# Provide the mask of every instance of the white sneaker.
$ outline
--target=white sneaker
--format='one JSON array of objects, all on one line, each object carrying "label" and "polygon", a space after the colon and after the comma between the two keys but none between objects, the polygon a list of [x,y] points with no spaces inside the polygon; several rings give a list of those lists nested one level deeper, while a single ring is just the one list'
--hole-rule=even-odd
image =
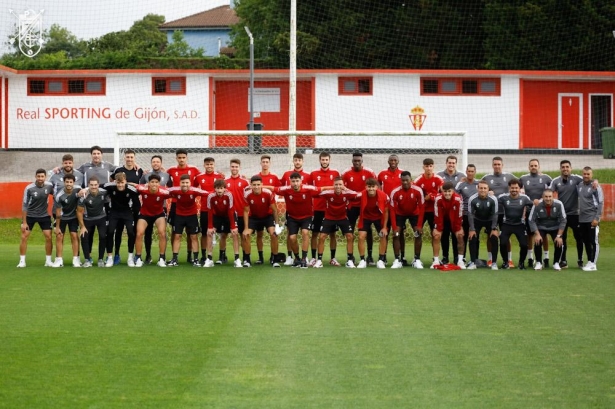
[{"label": "white sneaker", "polygon": [[[206,259],[204,263],[203,262],[203,267],[206,268],[211,268],[215,266],[215,261],[214,263],[213,259]],[[236,267],[237,267],[236,262],[235,260],[234,265]],[[241,267],[241,263],[239,263],[239,267]]]},{"label": "white sneaker", "polygon": [[82,265],[79,258],[74,258],[72,263],[73,267],[82,267]]},{"label": "white sneaker", "polygon": [[292,256],[287,256],[286,261],[284,263],[285,266],[292,266],[294,264],[294,260]]},{"label": "white sneaker", "polygon": [[359,264],[356,267],[356,268],[363,269],[367,267],[367,263],[366,260],[360,260]]},{"label": "white sneaker", "polygon": [[557,271],[561,271],[561,266],[560,268],[559,262],[558,264],[557,262],[553,264],[553,269]]},{"label": "white sneaker", "polygon": [[26,263],[25,260],[21,260],[23,261],[20,261],[16,267],[19,268],[24,268],[26,267]]},{"label": "white sneaker", "polygon": [[414,259],[411,265],[415,268],[418,269],[424,269],[424,266],[421,260],[419,259]]},{"label": "white sneaker", "polygon": [[157,266],[160,267],[167,267],[166,261],[163,259],[161,257],[157,263]]},{"label": "white sneaker", "polygon": [[[309,267],[314,267],[314,266],[317,262],[318,260],[315,258],[313,258],[307,263]],[[339,266],[339,263],[338,264]]]},{"label": "white sneaker", "polygon": [[346,268],[356,268],[355,264],[354,264],[353,260],[348,260],[345,265]]},{"label": "white sneaker", "polygon": [[491,268],[491,270],[498,270],[498,267],[496,262],[493,262]]},{"label": "white sneaker", "polygon": [[89,260],[85,260],[85,261],[82,265],[83,268],[88,268],[93,266],[92,262]]},{"label": "white sneaker", "polygon": [[105,267],[110,268],[114,266],[114,260],[112,256],[108,256],[105,265]]},{"label": "white sneaker", "polygon": [[431,264],[430,269],[437,269],[435,268],[439,266],[443,264],[439,261],[433,261],[432,266]]},{"label": "white sneaker", "polygon": [[128,267],[135,267],[135,264],[134,257],[129,256],[127,262]]},{"label": "white sneaker", "polygon": [[534,266],[534,270],[542,270],[542,263],[537,261],[538,262],[535,262]]},{"label": "white sneaker", "polygon": [[316,261],[313,265],[312,267],[315,268],[323,268],[323,264],[322,260],[316,260]]},{"label": "white sneaker", "polygon": [[590,261],[588,261],[586,265],[581,269],[584,271],[597,271],[597,267],[596,264]]},{"label": "white sneaker", "polygon": [[244,261],[242,265],[245,268],[249,268],[251,267],[251,263],[247,261]]},{"label": "white sneaker", "polygon": [[56,258],[52,265],[53,268],[58,268],[63,267],[63,259],[59,257],[56,257]]},{"label": "white sneaker", "polygon": [[378,260],[376,264],[377,268],[380,269],[385,269],[386,267],[386,266],[383,260]]},{"label": "white sneaker", "polygon": [[466,269],[466,266],[463,260],[459,260],[456,265],[462,269]]},{"label": "white sneaker", "polygon": [[391,269],[401,269],[403,267],[403,263],[398,259],[396,258],[393,263],[391,267]]},{"label": "white sneaker", "polygon": [[143,266],[144,264],[143,260],[141,258],[137,258],[139,259],[136,259],[135,263],[135,267],[139,268]]},{"label": "white sneaker", "polygon": [[334,258],[330,260],[330,265],[337,266],[341,266],[341,264]]},{"label": "white sneaker", "polygon": [[235,268],[243,268],[243,267],[242,263],[240,259],[235,259],[237,260],[234,260],[233,264]]},{"label": "white sneaker", "polygon": [[55,264],[51,261],[46,261],[44,265],[46,267],[53,267],[54,265]]},{"label": "white sneaker", "polygon": [[477,269],[476,264],[474,262],[470,262],[466,268],[467,269],[469,270],[473,270]]}]

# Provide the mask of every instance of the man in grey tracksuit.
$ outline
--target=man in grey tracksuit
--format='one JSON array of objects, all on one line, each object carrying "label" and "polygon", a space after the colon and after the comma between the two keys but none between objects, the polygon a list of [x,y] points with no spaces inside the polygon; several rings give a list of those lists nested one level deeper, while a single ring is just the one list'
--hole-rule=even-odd
[{"label": "man in grey tracksuit", "polygon": [[583,271],[597,271],[596,265],[599,252],[598,236],[600,219],[603,211],[604,198],[601,186],[593,187],[593,170],[588,166],[583,169],[583,183],[577,186],[579,202],[579,228],[583,243],[587,254],[588,260],[587,264],[583,267]]},{"label": "man in grey tracksuit", "polygon": [[[529,218],[529,223],[531,231],[534,235],[534,249],[537,254],[541,251],[543,241],[548,239],[548,235],[552,237],[554,243],[555,251],[553,269],[557,270],[561,270],[560,264],[564,242],[562,236],[563,232],[566,227],[566,212],[562,202],[553,198],[553,191],[550,189],[546,189],[543,193],[542,199],[538,204],[533,206]],[[542,270],[542,263],[537,260],[534,266],[534,270]]]}]

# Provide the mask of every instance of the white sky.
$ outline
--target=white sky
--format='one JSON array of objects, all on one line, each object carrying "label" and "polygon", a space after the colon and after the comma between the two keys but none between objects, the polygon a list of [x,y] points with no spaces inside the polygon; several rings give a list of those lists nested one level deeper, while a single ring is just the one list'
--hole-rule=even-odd
[{"label": "white sky", "polygon": [[33,9],[36,13],[43,9],[43,28],[48,29],[54,22],[66,28],[81,39],[93,38],[111,32],[129,29],[134,22],[151,13],[165,16],[167,22],[181,18],[222,5],[228,4],[231,0],[88,0],[8,0],[1,5],[0,12],[0,55],[10,50],[7,44],[9,35],[13,33],[18,18],[10,13],[10,8],[18,15],[29,9]]}]

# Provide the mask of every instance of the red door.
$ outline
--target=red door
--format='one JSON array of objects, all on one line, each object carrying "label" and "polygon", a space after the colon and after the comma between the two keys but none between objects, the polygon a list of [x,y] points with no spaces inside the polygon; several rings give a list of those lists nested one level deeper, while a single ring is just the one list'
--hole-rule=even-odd
[{"label": "red door", "polygon": [[583,134],[582,111],[582,94],[559,94],[560,120],[559,149],[582,149]]}]

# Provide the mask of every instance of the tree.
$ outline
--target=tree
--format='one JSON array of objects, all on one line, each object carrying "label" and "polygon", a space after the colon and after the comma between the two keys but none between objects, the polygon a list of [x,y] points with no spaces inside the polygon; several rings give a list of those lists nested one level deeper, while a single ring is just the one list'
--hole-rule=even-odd
[{"label": "tree", "polygon": [[135,56],[158,56],[164,49],[167,43],[166,35],[158,29],[159,25],[165,22],[165,17],[160,15],[148,14],[141,20],[136,21],[128,31],[121,31],[108,33],[96,39],[91,40],[88,44],[89,53],[104,53],[109,51],[129,53]]},{"label": "tree", "polygon": [[168,57],[187,57],[192,58],[203,57],[205,52],[203,48],[193,49],[187,42],[184,36],[183,31],[179,30],[174,30],[172,37],[172,42],[167,45],[164,51],[164,55]]}]

